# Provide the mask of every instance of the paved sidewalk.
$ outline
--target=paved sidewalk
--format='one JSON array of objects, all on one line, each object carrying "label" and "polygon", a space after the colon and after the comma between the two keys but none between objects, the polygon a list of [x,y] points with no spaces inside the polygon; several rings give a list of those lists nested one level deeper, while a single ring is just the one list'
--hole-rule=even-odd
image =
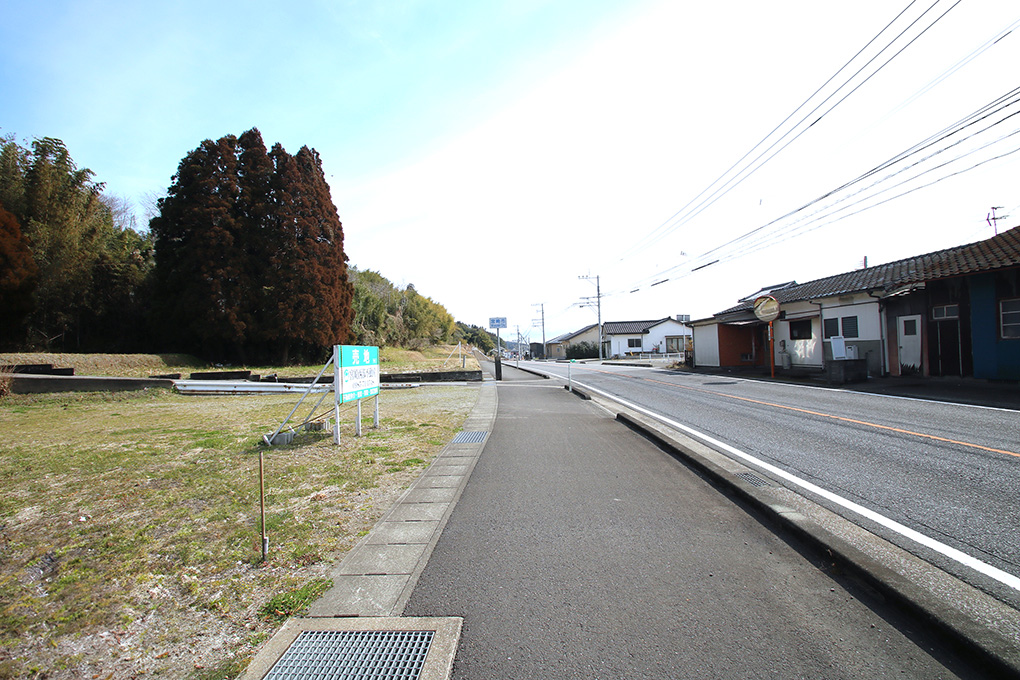
[{"label": "paved sidewalk", "polygon": [[399,616],[447,521],[470,476],[492,427],[497,406],[495,383],[481,385],[477,402],[458,437],[446,446],[427,469],[380,520],[368,535],[357,544],[334,569],[331,575],[333,587],[309,607],[308,617]]},{"label": "paved sidewalk", "polygon": [[499,383],[499,411],[485,449],[404,609],[405,616],[463,616],[464,626],[454,668],[454,678],[775,678],[979,677],[959,659],[947,655],[909,622],[850,581],[836,581],[748,513],[693,472],[591,402],[581,401],[550,381]]}]

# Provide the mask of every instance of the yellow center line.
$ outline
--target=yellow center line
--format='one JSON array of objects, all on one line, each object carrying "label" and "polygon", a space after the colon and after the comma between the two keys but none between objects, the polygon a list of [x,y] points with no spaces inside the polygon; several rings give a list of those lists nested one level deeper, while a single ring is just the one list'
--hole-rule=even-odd
[{"label": "yellow center line", "polygon": [[855,424],[873,428],[966,447],[1020,458],[1020,453],[985,446],[938,436],[870,422],[781,404],[692,387],[646,378],[644,380],[687,390],[726,397],[732,399],[825,418],[837,421]]},{"label": "yellow center line", "polygon": [[[985,451],[1020,458],[1020,453],[947,438],[879,424],[790,406],[693,387],[678,384],[649,378],[639,378],[643,380],[681,389],[730,398],[737,400],[820,417],[842,422],[854,424],[897,433]],[[587,369],[620,377],[619,373],[594,369]]]}]

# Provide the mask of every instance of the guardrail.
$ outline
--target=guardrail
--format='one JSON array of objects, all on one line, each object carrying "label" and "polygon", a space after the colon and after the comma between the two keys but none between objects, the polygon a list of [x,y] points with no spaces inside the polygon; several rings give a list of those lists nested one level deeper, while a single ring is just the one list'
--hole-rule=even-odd
[{"label": "guardrail", "polygon": [[668,360],[673,359],[679,362],[683,362],[684,360],[685,353],[682,352],[678,353],[641,353],[637,355],[637,358],[642,359],[659,359]]}]

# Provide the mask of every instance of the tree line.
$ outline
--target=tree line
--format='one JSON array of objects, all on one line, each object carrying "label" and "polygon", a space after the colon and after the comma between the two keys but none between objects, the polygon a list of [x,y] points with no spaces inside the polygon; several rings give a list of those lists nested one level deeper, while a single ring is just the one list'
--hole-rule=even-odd
[{"label": "tree line", "polygon": [[278,143],[267,149],[257,128],[239,135],[204,141],[182,159],[164,196],[158,200],[147,231],[136,229],[126,201],[107,194],[89,169],[78,169],[62,141],[47,137],[22,146],[11,137],[0,139],[0,347],[9,350],[136,352],[184,351],[219,362],[283,364],[323,359],[331,345],[347,343],[417,346],[462,338],[472,327],[459,326],[442,305],[418,293],[412,284],[400,289],[378,273],[349,268],[340,220],[326,182],[318,152],[305,146],[292,156]]}]

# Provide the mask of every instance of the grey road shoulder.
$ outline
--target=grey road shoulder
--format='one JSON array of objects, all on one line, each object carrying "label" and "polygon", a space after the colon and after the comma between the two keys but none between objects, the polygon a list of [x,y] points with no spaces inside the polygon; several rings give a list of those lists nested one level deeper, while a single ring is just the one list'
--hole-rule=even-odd
[{"label": "grey road shoulder", "polygon": [[716,484],[729,490],[777,525],[813,546],[817,552],[831,557],[833,564],[861,580],[923,621],[933,624],[940,633],[969,651],[982,655],[989,665],[1011,674],[1020,674],[1020,612],[1007,604],[949,574],[926,561],[896,546],[781,485],[769,483],[764,475],[655,420],[598,395],[587,395],[582,392],[579,396],[591,398],[617,414],[617,418],[630,427],[641,432],[703,472]]}]

